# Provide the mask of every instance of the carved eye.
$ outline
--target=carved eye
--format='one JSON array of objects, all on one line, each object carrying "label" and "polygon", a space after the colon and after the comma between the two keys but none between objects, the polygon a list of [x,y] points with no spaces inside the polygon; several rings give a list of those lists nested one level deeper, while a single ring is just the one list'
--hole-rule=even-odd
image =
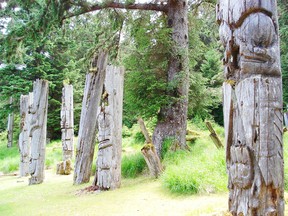
[{"label": "carved eye", "polygon": [[268,16],[262,13],[255,13],[257,14],[252,14],[248,17],[246,19],[243,23],[241,28],[242,30],[242,37],[249,43],[254,46],[262,48],[265,48],[271,45],[273,40],[273,35],[275,35],[275,30],[274,25],[272,19]]}]

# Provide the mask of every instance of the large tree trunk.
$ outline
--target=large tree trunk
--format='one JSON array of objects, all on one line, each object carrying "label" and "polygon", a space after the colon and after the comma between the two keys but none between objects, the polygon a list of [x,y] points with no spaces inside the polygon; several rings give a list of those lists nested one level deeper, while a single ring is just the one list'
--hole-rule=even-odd
[{"label": "large tree trunk", "polygon": [[124,68],[112,66],[107,66],[103,97],[98,118],[98,122],[99,134],[98,136],[99,146],[97,162],[96,166],[97,166],[95,177],[93,185],[96,186],[96,185],[102,190],[115,189],[120,187],[121,183],[121,162],[122,140],[122,118],[123,96]]},{"label": "large tree trunk", "polygon": [[[13,112],[9,114],[8,117],[7,132],[7,142],[8,140],[7,147],[10,148],[11,148],[13,144],[13,138],[14,122],[14,114]],[[10,96],[10,106],[12,106],[13,100],[12,96],[11,98]]]},{"label": "large tree trunk", "polygon": [[100,103],[105,75],[108,55],[106,52],[102,52],[93,59],[90,71],[86,76],[86,80],[82,105],[81,115],[79,128],[78,141],[76,149],[76,157],[74,173],[74,184],[78,184],[85,183],[89,182],[90,178],[94,152],[97,130],[97,111]]},{"label": "large tree trunk", "polygon": [[173,43],[172,48],[171,55],[169,59],[168,72],[168,83],[175,85],[174,89],[167,93],[171,96],[171,104],[166,107],[161,108],[158,118],[158,122],[153,133],[153,144],[155,145],[158,155],[160,156],[162,147],[162,143],[165,138],[171,138],[175,139],[175,146],[178,146],[183,149],[187,148],[186,141],[187,113],[188,105],[189,74],[188,55],[188,5],[187,0],[169,0],[167,6],[168,11],[167,13],[168,25],[172,30],[172,39]]},{"label": "large tree trunk", "polygon": [[30,130],[29,134],[31,138],[31,154],[30,159],[29,170],[31,177],[29,180],[30,185],[42,183],[44,179],[45,157],[46,142],[47,124],[48,95],[48,81],[42,80],[37,79],[33,84],[33,103],[29,108],[29,112],[31,115]]},{"label": "large tree trunk", "polygon": [[229,209],[232,215],[284,215],[284,206],[283,193],[284,189],[283,176],[282,106],[282,87],[280,65],[279,43],[276,0],[248,0],[244,1],[220,0],[218,7],[218,19],[220,26],[220,36],[226,50],[224,60],[226,81],[223,86],[224,92],[224,116],[226,143],[227,149],[226,153],[227,167],[229,175]]},{"label": "large tree trunk", "polygon": [[30,126],[29,107],[29,103],[30,105],[29,99],[29,95],[21,95],[20,100],[20,128],[19,141],[20,161],[19,169],[20,177],[27,176],[29,175],[29,169],[30,145],[29,130]]},{"label": "large tree trunk", "polygon": [[74,123],[73,102],[73,86],[71,85],[64,85],[63,89],[62,90],[62,96],[61,117],[61,125],[62,139],[63,157],[63,161],[70,160],[72,160],[73,154],[73,149],[74,129]]}]

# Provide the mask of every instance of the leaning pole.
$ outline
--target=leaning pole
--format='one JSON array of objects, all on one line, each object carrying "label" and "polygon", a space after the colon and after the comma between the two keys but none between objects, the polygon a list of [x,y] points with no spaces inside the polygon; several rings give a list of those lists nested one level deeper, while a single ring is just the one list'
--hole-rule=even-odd
[{"label": "leaning pole", "polygon": [[284,216],[284,210],[283,154],[282,127],[282,83],[280,65],[279,38],[277,15],[277,5],[276,0],[219,0],[217,11],[217,19],[220,26],[220,37],[225,49],[223,62],[225,67],[224,75],[226,80],[223,85],[224,97],[224,118],[226,142],[226,158],[229,177],[229,210],[233,216],[244,215],[271,215]]}]

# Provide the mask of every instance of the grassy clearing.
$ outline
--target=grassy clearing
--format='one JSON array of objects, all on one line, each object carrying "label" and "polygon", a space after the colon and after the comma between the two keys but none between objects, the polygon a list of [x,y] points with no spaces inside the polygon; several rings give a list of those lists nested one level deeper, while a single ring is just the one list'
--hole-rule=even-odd
[{"label": "grassy clearing", "polygon": [[72,176],[57,176],[50,169],[46,174],[45,182],[41,185],[27,186],[27,178],[7,177],[0,177],[0,209],[1,215],[59,215],[110,215],[108,216],[131,215],[143,216],[150,215],[189,215],[193,216],[210,214],[218,212],[219,214],[227,208],[227,194],[219,194],[200,196],[182,196],[170,194],[162,188],[160,180],[155,180],[148,177],[141,177],[134,179],[123,179],[122,186],[119,190],[105,192],[98,194],[87,194],[77,195],[78,190],[90,185],[72,186]]}]

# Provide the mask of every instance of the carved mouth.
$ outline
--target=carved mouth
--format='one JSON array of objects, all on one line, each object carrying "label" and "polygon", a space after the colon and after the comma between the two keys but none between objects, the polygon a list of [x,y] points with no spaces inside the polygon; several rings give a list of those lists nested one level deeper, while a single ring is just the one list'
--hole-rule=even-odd
[{"label": "carved mouth", "polygon": [[247,55],[243,55],[244,58],[242,59],[241,60],[245,62],[263,63],[265,63],[271,60],[271,57],[267,55],[266,56],[260,55],[262,56],[258,55],[255,55],[251,56]]}]

